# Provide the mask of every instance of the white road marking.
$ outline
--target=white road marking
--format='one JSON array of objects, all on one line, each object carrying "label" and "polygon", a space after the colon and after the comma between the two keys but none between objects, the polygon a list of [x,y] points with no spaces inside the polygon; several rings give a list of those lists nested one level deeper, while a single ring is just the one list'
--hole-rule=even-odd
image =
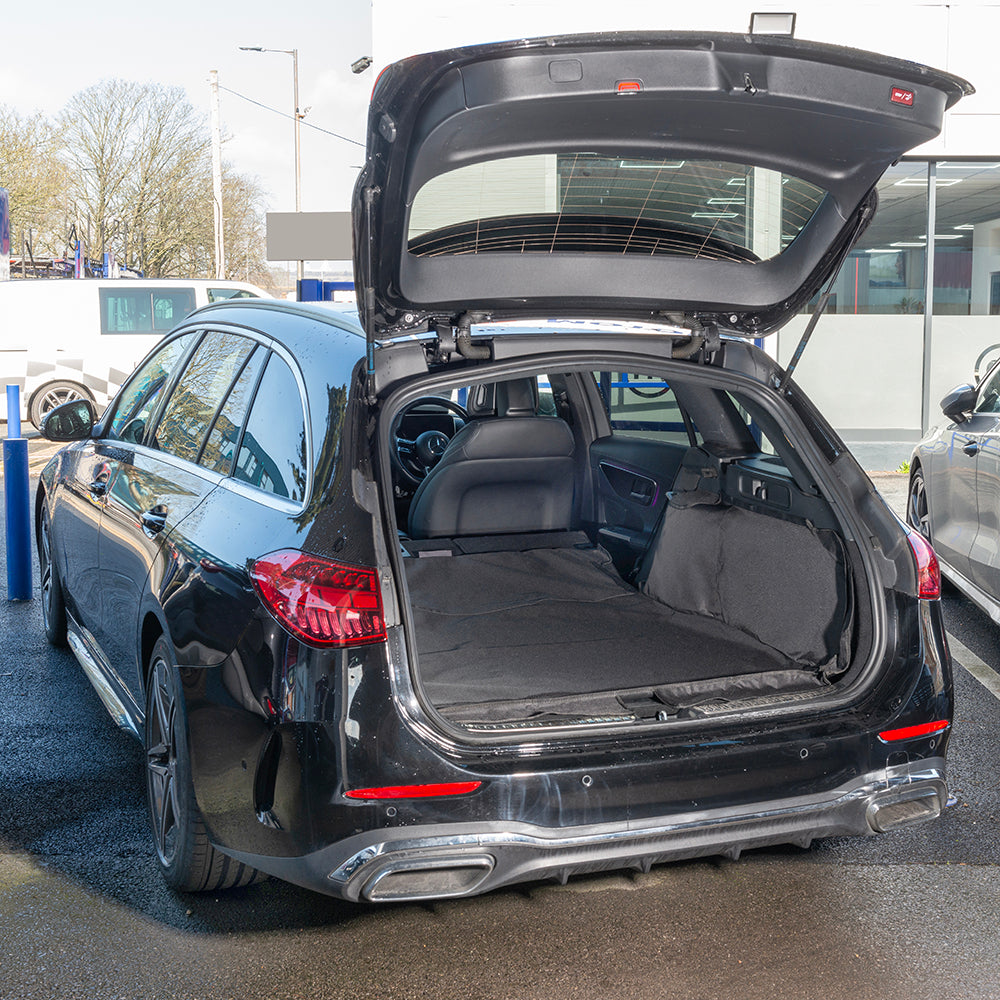
[{"label": "white road marking", "polygon": [[953,662],[961,666],[975,678],[995,697],[1000,701],[1000,675],[950,633],[946,636],[952,654]]}]

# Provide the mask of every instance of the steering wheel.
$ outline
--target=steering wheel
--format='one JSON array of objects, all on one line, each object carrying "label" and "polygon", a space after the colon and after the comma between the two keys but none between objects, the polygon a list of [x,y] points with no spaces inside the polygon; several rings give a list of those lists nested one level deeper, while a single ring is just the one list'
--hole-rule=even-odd
[{"label": "steering wheel", "polygon": [[660,388],[643,389],[630,384],[626,386],[630,392],[642,398],[653,399],[660,397],[669,391],[669,386],[664,386]]},{"label": "steering wheel", "polygon": [[414,439],[403,437],[399,431],[403,419],[412,411],[422,406],[432,406],[449,410],[465,421],[469,420],[467,410],[459,404],[447,398],[435,396],[422,396],[403,407],[393,418],[390,430],[391,447],[390,452],[392,463],[402,485],[415,490],[440,459],[450,441],[450,436],[442,431],[435,429],[424,431]]}]

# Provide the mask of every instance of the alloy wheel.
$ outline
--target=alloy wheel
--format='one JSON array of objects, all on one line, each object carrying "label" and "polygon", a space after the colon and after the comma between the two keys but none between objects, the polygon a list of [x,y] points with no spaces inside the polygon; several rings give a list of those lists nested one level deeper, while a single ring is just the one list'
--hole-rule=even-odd
[{"label": "alloy wheel", "polygon": [[50,528],[47,508],[43,504],[39,533],[39,557],[41,584],[43,625],[48,633],[51,626],[51,607],[53,582],[52,574]]},{"label": "alloy wheel", "polygon": [[178,708],[177,694],[171,669],[161,656],[154,663],[150,679],[146,739],[148,797],[153,832],[157,850],[161,863],[167,866],[172,864],[178,849],[181,812],[178,798],[176,721]]},{"label": "alloy wheel", "polygon": [[914,473],[911,479],[907,508],[907,522],[929,540],[931,536],[930,522],[925,485],[922,474],[918,471]]}]

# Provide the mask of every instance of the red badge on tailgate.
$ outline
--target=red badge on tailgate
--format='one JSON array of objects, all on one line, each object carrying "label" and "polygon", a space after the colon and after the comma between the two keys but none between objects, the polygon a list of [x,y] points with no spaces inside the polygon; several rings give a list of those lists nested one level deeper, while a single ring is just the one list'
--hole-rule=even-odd
[{"label": "red badge on tailgate", "polygon": [[891,91],[890,99],[892,103],[900,104],[908,107],[912,107],[914,102],[914,91],[894,86]]}]

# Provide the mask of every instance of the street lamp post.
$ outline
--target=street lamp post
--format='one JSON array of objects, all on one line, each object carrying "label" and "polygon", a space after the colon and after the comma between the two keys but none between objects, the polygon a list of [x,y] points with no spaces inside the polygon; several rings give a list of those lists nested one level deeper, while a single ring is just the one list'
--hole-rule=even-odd
[{"label": "street lamp post", "polygon": [[[291,55],[293,60],[294,137],[295,189],[295,210],[298,214],[301,210],[301,178],[300,155],[300,129],[301,121],[304,116],[300,109],[299,100],[298,75],[298,56],[297,49],[287,50],[274,49],[262,47],[251,47],[239,46],[240,50],[246,51],[279,53]],[[301,282],[304,276],[304,261],[300,260],[297,263],[297,294],[301,287]]]}]

